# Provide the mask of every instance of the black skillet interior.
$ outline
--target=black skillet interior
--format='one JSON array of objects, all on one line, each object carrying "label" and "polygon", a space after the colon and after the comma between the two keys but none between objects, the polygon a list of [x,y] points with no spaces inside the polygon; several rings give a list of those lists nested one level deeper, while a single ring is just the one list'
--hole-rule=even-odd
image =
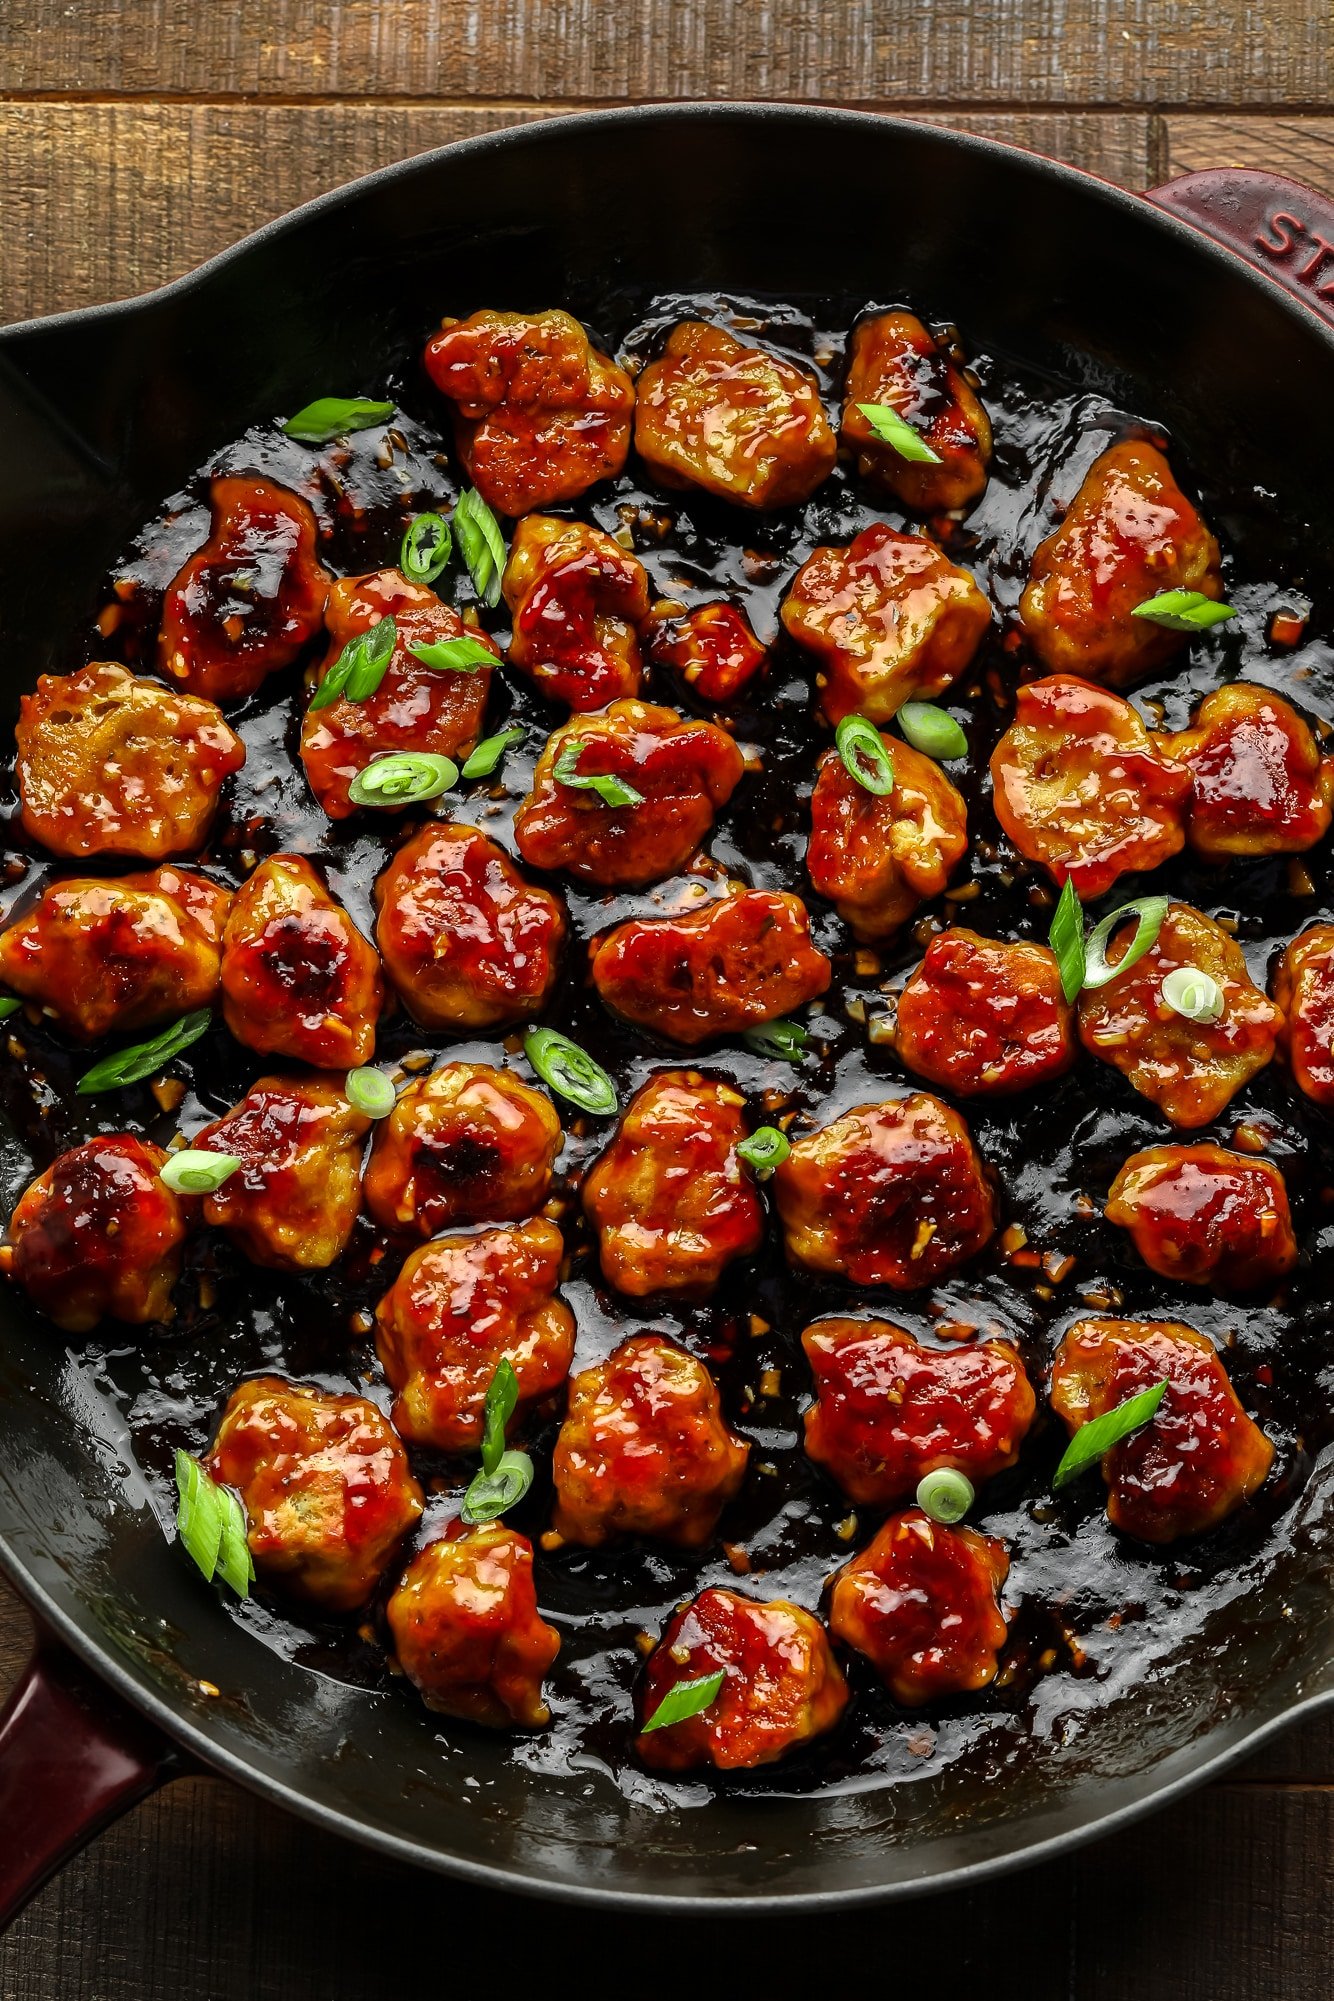
[{"label": "black skillet interior", "polygon": [[[1328,555],[1334,524],[1318,423],[1333,357],[1316,324],[1213,247],[1124,197],[1026,156],[921,128],[847,114],[738,107],[658,110],[532,127],[409,165],[320,204],[163,296],[0,336],[0,591],[6,638],[5,717],[39,671],[68,669],[109,567],[200,463],[255,422],[326,392],[376,389],[447,308],[563,304],[615,341],[666,295],[788,302],[838,330],[867,302],[906,299],[959,327],[1036,404],[1135,413],[1168,426],[1227,543],[1242,542],[1256,575],[1304,582],[1329,630]],[[329,1823],[420,1860],[576,1894],[742,1900],[903,1891],[1071,1837],[1166,1792],[1334,1683],[1327,1571],[1330,1467],[1290,1448],[1262,1559],[1236,1548],[1227,1591],[1201,1597],[1172,1644],[1157,1644],[1151,1692],[1122,1670],[1095,1699],[1034,1698],[1008,1735],[982,1733],[955,1758],[923,1758],[899,1728],[902,1754],[814,1792],[808,1778],[724,1790],[630,1782],[592,1738],[572,1764],[429,1723],[409,1699],[297,1660],[224,1615],[161,1535],[162,1492],[144,1479],[121,1405],[65,1347],[7,1296],[0,1300],[0,1535],[7,1568],[84,1654],[207,1758]],[[1319,1255],[1305,1297],[1306,1381],[1318,1389],[1327,1335]],[[1334,702],[1330,654],[1311,649],[1307,705],[1328,715]],[[1074,1129],[1087,1110],[1088,1068],[1052,1107]],[[1024,1183],[1023,1137],[997,1125],[1010,1180]],[[6,1197],[21,1180],[26,1148],[14,1132],[4,1161]],[[1133,1311],[1161,1305],[1141,1280]],[[1281,899],[1280,887],[1255,880],[1247,893]],[[1195,1589],[1184,1563],[1178,1605]]]}]

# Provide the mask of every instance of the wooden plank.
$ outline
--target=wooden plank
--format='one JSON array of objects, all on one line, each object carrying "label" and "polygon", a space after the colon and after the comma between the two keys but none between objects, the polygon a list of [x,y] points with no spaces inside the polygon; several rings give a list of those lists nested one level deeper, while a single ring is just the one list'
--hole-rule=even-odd
[{"label": "wooden plank", "polygon": [[[0,262],[0,321],[129,295],[178,275],[264,221],[357,174],[458,138],[543,114],[534,108],[450,105],[354,106],[88,103],[0,103],[0,212],[6,216],[6,254]],[[1267,164],[1334,193],[1334,119],[1152,119],[1136,113],[952,113],[937,120],[1036,149],[1134,187],[1206,164]]]},{"label": "wooden plank", "polygon": [[5,215],[5,255],[0,261],[0,322],[134,294],[178,276],[257,226],[329,188],[399,158],[535,115],[531,112],[448,106],[373,110],[365,106],[297,107],[0,103],[0,214]]},{"label": "wooden plank", "polygon": [[[115,1840],[105,1839],[48,1888],[0,1944],[0,1992],[7,2001],[182,2001],[364,2001],[367,1994],[484,1992],[501,1984],[515,1995],[545,1992],[554,1966],[566,1966],[596,1997],[606,1991],[590,1959],[593,1939],[599,1963],[624,1969],[632,1987],[655,1965],[679,1966],[688,1983],[702,1966],[729,1967],[735,1954],[783,1955],[783,1994],[828,1984],[830,1932],[806,1918],[766,1918],[762,1936],[727,1919],[692,1918],[685,1948],[678,1921],[538,1905],[399,1869],[303,1826],[245,1796],[202,1781],[183,1784],[140,1809]],[[1068,1876],[1062,1871],[1028,1883],[1023,1988],[996,1984],[996,1939],[1005,1935],[1012,1888],[996,1884],[951,1902],[950,1974],[971,1991],[1043,2001],[1062,1998],[1070,1939]],[[895,1986],[929,1989],[940,1961],[939,1906],[925,1905],[895,1916]],[[837,1951],[849,1964],[882,1950],[886,1916],[871,1910],[838,1920]],[[748,1991],[745,1979],[723,1978],[719,1990]]]},{"label": "wooden plank", "polygon": [[655,97],[809,98],[894,105],[1252,105],[1319,106],[1327,101],[1334,32],[1329,0],[1287,0],[1258,9],[1248,0],[1022,0],[841,0],[784,0],[725,6],[706,0],[648,0],[615,6],[596,0],[398,0],[240,0],[208,7],[197,0],[90,0],[64,7],[47,0],[7,0],[0,12],[0,75],[11,92],[217,96],[222,85],[234,96],[613,100]]},{"label": "wooden plank", "polygon": [[[5,255],[0,260],[0,322],[133,294],[180,274],[260,224],[324,190],[388,162],[540,113],[535,108],[424,104],[395,106],[333,105],[0,103],[0,212],[5,218]],[[1142,186],[1149,174],[1149,120],[1142,114],[960,114],[944,121],[1070,159],[1107,177]]]},{"label": "wooden plank", "polygon": [[1166,178],[1214,166],[1245,166],[1282,174],[1334,195],[1334,117],[1318,117],[1237,119],[1176,114],[1162,120],[1162,160]]},{"label": "wooden plank", "polygon": [[1085,1851],[1080,1860],[1074,1906],[1076,1941],[1070,1995],[1077,2001],[1327,2001],[1334,1949],[1334,1791],[1240,1787],[1208,1791],[1124,1837]]},{"label": "wooden plank", "polygon": [[1334,1712],[1327,1711],[1324,1716],[1284,1732],[1238,1769],[1230,1784],[1322,1784],[1334,1787]]},{"label": "wooden plank", "polygon": [[[58,1877],[0,1944],[0,1992],[7,2001],[178,2001],[183,1994],[224,2001],[346,2001],[438,1983],[441,1949],[447,1950],[451,1987],[481,1988],[501,1952],[506,1983],[519,1992],[539,1991],[553,1963],[587,1967],[590,1916],[547,1905],[516,1909],[511,1899],[398,1869],[209,1780],[187,1781],[144,1806]],[[892,1935],[896,1988],[939,1989],[943,1928],[948,1937],[949,1993],[984,1992],[1000,2001],[1323,2001],[1334,1944],[1334,1792],[1240,1787],[1210,1791],[1118,1837],[1026,1874],[925,1904],[843,1914],[832,1930],[801,1918],[765,1920],[762,1952],[788,1969],[784,1992],[828,1983],[832,1935],[842,1965],[870,1959]],[[598,1952],[609,1965],[682,1964],[679,1923],[599,1913],[595,1919]],[[691,1919],[689,1945],[692,1964],[725,1964],[756,1935],[725,1920]]]}]

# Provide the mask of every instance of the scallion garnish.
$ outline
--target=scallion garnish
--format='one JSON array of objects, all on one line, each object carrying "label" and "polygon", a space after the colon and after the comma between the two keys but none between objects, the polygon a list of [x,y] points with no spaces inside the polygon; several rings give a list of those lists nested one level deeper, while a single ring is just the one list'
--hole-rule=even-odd
[{"label": "scallion garnish", "polygon": [[616,1089],[610,1077],[587,1052],[569,1038],[552,1028],[538,1027],[528,1031],[524,1039],[525,1055],[538,1076],[556,1093],[587,1112],[602,1116],[615,1112],[619,1104]]},{"label": "scallion garnish", "polygon": [[940,1468],[925,1475],[918,1484],[915,1497],[918,1507],[934,1521],[943,1525],[955,1524],[965,1517],[975,1498],[974,1487],[963,1474],[954,1469]]},{"label": "scallion garnish", "polygon": [[676,1682],[668,1690],[650,1718],[641,1725],[642,1733],[672,1726],[700,1713],[710,1707],[722,1688],[726,1672],[721,1669],[709,1675]]},{"label": "scallion garnish", "polygon": [[308,443],[326,443],[335,438],[385,422],[394,415],[394,403],[368,399],[327,397],[313,401],[287,420],[281,427],[289,437]]},{"label": "scallion garnish", "polygon": [[363,1066],[349,1070],[345,1079],[344,1091],[347,1102],[373,1120],[383,1119],[393,1111],[396,1101],[396,1092],[391,1079],[374,1066]]},{"label": "scallion garnish", "polygon": [[496,516],[475,489],[469,487],[459,498],[453,517],[453,528],[465,563],[477,594],[489,608],[495,608],[500,600],[502,575],[506,560],[506,547]]},{"label": "scallion garnish", "polygon": [[182,1149],[171,1156],[162,1168],[159,1178],[166,1187],[179,1194],[212,1194],[244,1164],[239,1156],[205,1149]]},{"label": "scallion garnish", "polygon": [[368,699],[380,686],[392,657],[397,638],[396,622],[391,615],[382,618],[351,642],[352,662],[343,690],[344,698],[353,703]]},{"label": "scallion garnish", "polygon": [[0,997],[0,1020],[7,1019],[20,1009],[23,1004],[20,998],[11,996]]},{"label": "scallion garnish", "polygon": [[763,1126],[737,1145],[736,1152],[754,1171],[758,1179],[765,1179],[787,1158],[791,1150],[790,1143],[783,1131],[771,1126]]},{"label": "scallion garnish", "polygon": [[1224,997],[1222,988],[1210,975],[1192,965],[1174,969],[1165,976],[1161,985],[1162,998],[1174,1012],[1191,1021],[1206,1024],[1217,1021],[1223,1012]]},{"label": "scallion garnish", "polygon": [[446,567],[451,552],[452,538],[448,521],[438,512],[423,512],[412,520],[403,537],[400,548],[400,570],[411,581],[424,585],[432,584]]},{"label": "scallion garnish", "polygon": [[201,1009],[189,1013],[148,1041],[117,1052],[98,1061],[76,1083],[76,1092],[82,1096],[126,1087],[151,1075],[205,1034],[211,1022],[211,1010]]},{"label": "scallion garnish", "polygon": [[896,720],[906,741],[919,752],[938,760],[957,759],[967,755],[967,738],[957,721],[939,706],[924,702],[907,702],[897,711]]},{"label": "scallion garnish", "polygon": [[892,756],[879,730],[864,716],[853,714],[844,717],[837,725],[835,735],[837,750],[847,772],[858,784],[877,796],[889,796],[894,788],[894,770]]},{"label": "scallion garnish", "polygon": [[939,464],[941,459],[916,429],[903,418],[892,406],[873,403],[859,403],[857,407],[881,441],[887,443],[904,459],[915,462]]},{"label": "scallion garnish", "polygon": [[462,778],[475,779],[491,775],[501,763],[508,748],[522,739],[525,733],[523,727],[516,725],[480,741],[462,766]]},{"label": "scallion garnish", "polygon": [[434,754],[405,752],[390,754],[374,759],[355,776],[348,788],[348,796],[353,803],[361,806],[391,808],[425,801],[440,796],[458,782],[458,767],[448,758]]},{"label": "scallion garnish", "polygon": [[1131,616],[1145,619],[1168,629],[1190,633],[1202,631],[1237,616],[1234,608],[1199,592],[1177,589],[1158,594],[1133,608]]},{"label": "scallion garnish", "polygon": [[800,1023],[780,1019],[745,1030],[742,1040],[754,1054],[798,1065],[803,1062],[810,1038],[807,1030]]},{"label": "scallion garnish", "polygon": [[1086,956],[1083,907],[1072,882],[1068,877],[1062,888],[1049,929],[1049,945],[1058,962],[1063,994],[1067,1003],[1073,1003],[1084,985]]},{"label": "scallion garnish", "polygon": [[466,635],[451,639],[410,645],[407,651],[429,668],[444,671],[472,673],[483,667],[493,667],[498,663],[494,651],[477,638]]},{"label": "scallion garnish", "polygon": [[461,1508],[462,1519],[470,1525],[478,1525],[497,1519],[520,1501],[531,1486],[534,1472],[532,1460],[526,1452],[506,1449],[492,1472],[481,1471],[474,1478],[467,1489]]},{"label": "scallion garnish", "polygon": [[353,702],[366,699],[377,690],[383,679],[397,641],[397,629],[393,616],[385,616],[364,631],[353,636],[324,676],[310,701],[309,708],[312,712],[324,709],[341,696]]},{"label": "scallion garnish", "polygon": [[495,1473],[506,1450],[506,1428],[517,1406],[519,1391],[518,1378],[509,1357],[502,1357],[493,1373],[484,1401],[481,1459],[483,1472],[488,1475]]},{"label": "scallion garnish", "polygon": [[1074,1433],[1053,1475],[1052,1488],[1059,1489],[1101,1458],[1113,1446],[1151,1420],[1158,1410],[1168,1385],[1164,1378],[1146,1390],[1136,1393],[1098,1418],[1085,1423]]},{"label": "scallion garnish", "polygon": [[533,1464],[527,1453],[506,1449],[505,1430],[518,1402],[519,1383],[510,1358],[502,1356],[489,1383],[484,1402],[481,1453],[482,1466],[466,1492],[461,1510],[464,1521],[474,1525],[496,1519],[528,1492],[533,1478]]},{"label": "scallion garnish", "polygon": [[179,1448],[175,1454],[175,1473],[178,1492],[177,1530],[181,1542],[205,1578],[211,1582],[218,1575],[242,1598],[248,1598],[255,1571],[247,1540],[245,1514],[233,1491],[215,1481],[199,1462]]},{"label": "scallion garnish", "polygon": [[556,760],[553,775],[557,783],[570,788],[593,791],[606,806],[614,808],[632,808],[644,804],[644,795],[629,783],[611,774],[579,773],[578,761],[587,744],[587,740],[574,738],[564,744]]},{"label": "scallion garnish", "polygon": [[[1101,920],[1087,940],[1083,986],[1087,990],[1101,987],[1136,963],[1156,942],[1168,908],[1168,900],[1163,896],[1134,899],[1119,907]],[[1115,930],[1131,916],[1137,917],[1136,929],[1128,949],[1114,965],[1107,960],[1106,949]]]}]

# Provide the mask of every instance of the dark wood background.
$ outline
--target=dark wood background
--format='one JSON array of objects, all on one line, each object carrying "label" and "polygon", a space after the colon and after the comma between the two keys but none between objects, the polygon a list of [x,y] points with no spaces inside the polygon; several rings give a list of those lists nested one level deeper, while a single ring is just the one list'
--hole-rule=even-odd
[{"label": "dark wood background", "polygon": [[[470,133],[566,109],[672,96],[820,100],[920,115],[1037,147],[1136,188],[1209,164],[1265,165],[1334,192],[1334,10],[1326,0],[739,0],[0,0],[0,322],[134,293],[176,275],[270,217],[365,170]],[[1334,1991],[1334,1725],[1294,1732],[1237,1775],[1123,1837],[968,1896],[836,1920],[666,1926],[507,1901],[389,1868],[215,1781],[184,1781],[131,1814],[50,1885],[0,1944],[0,2001],[359,2001],[414,1985],[429,1993],[502,1983],[514,1994],[549,1981],[558,1956],[593,1996],[627,1983],[790,1993],[807,1982],[864,1984],[868,1964],[900,1994],[1011,1996],[1043,2001],[1325,2001]],[[25,1614],[0,1588],[0,1690],[12,1682],[29,1644]]]}]

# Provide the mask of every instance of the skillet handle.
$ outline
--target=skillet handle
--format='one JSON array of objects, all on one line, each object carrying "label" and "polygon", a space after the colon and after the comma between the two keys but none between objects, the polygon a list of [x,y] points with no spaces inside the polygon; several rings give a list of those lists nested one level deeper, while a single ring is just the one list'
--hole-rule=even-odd
[{"label": "skillet handle", "polygon": [[57,1644],[40,1634],[35,1653],[0,1716],[0,1932],[7,1926],[50,1875],[109,1822],[172,1776],[178,1760],[174,1747]]},{"label": "skillet handle", "polygon": [[1295,181],[1256,169],[1218,168],[1188,174],[1150,192],[1149,198],[1229,246],[1290,291],[1327,322],[1334,326],[1334,199]]}]

